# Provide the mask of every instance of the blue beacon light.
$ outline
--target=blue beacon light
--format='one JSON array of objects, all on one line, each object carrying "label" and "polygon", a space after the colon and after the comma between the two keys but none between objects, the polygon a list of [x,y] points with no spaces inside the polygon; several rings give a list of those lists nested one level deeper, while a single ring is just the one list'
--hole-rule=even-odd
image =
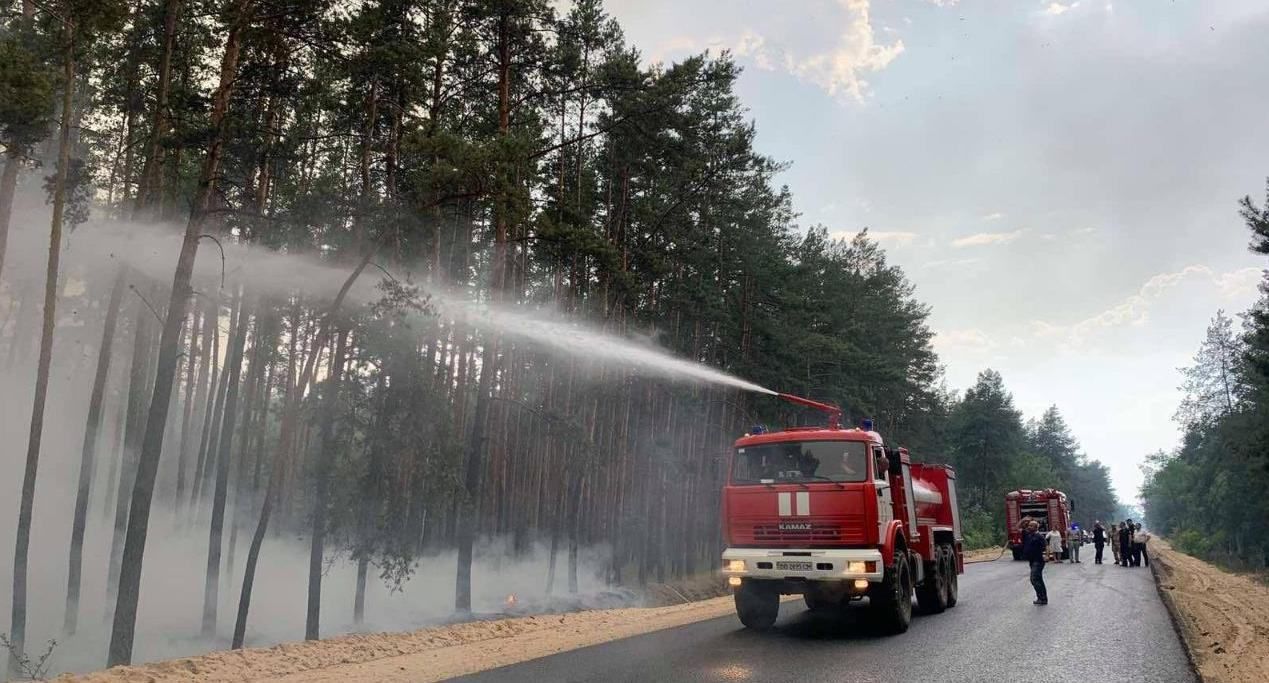
[{"label": "blue beacon light", "polygon": [[862,419],[862,427],[863,431],[874,431],[874,425],[873,420],[869,418]]},{"label": "blue beacon light", "polygon": [[763,434],[767,432],[767,428],[763,425],[759,424],[752,427],[751,432],[752,435],[758,435]]}]

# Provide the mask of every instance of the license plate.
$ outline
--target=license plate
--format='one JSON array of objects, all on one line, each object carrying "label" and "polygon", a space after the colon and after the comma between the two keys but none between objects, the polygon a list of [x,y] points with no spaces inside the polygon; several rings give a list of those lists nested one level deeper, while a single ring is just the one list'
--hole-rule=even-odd
[{"label": "license plate", "polygon": [[798,571],[810,571],[812,568],[812,562],[790,561],[777,561],[775,564],[777,570]]}]

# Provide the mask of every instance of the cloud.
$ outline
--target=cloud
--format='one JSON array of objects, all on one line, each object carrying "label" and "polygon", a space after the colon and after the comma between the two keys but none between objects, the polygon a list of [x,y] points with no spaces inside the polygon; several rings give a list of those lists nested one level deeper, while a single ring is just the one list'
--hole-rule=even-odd
[{"label": "cloud", "polygon": [[1054,338],[1070,346],[1080,346],[1100,332],[1121,327],[1141,327],[1150,321],[1150,313],[1156,302],[1165,298],[1174,299],[1173,291],[1187,281],[1205,282],[1215,287],[1221,296],[1227,299],[1246,300],[1254,295],[1263,276],[1260,268],[1248,267],[1220,274],[1205,265],[1190,265],[1179,271],[1154,275],[1143,284],[1137,292],[1119,303],[1096,314],[1070,325],[1060,325],[1042,321],[1033,321],[1030,328],[1034,337]]},{"label": "cloud", "polygon": [[998,342],[990,335],[984,331],[976,328],[942,331],[937,331],[932,341],[940,355],[953,350],[966,351],[989,351],[998,347]]},{"label": "cloud", "polygon": [[954,259],[940,259],[932,260],[922,264],[922,268],[934,268],[948,266],[960,266],[971,265],[980,262],[982,259],[978,257]]},{"label": "cloud", "polygon": [[1012,242],[1025,233],[1024,228],[1010,232],[989,232],[979,233],[955,239],[951,244],[955,248],[961,248],[979,246],[985,246],[995,244],[1002,244]]},{"label": "cloud", "polygon": [[1000,219],[1004,217],[1004,214],[999,212],[992,212],[994,213],[987,214],[982,217],[982,220],[987,221],[995,221]]},{"label": "cloud", "polygon": [[1067,12],[1079,6],[1079,1],[1068,4],[1064,4],[1057,2],[1050,2],[1047,7],[1043,10],[1043,13],[1049,16],[1058,16]]},{"label": "cloud", "polygon": [[785,60],[785,68],[799,78],[820,86],[831,95],[845,95],[857,101],[863,101],[868,89],[868,82],[861,77],[862,72],[877,72],[889,65],[905,49],[901,39],[887,45],[879,43],[870,19],[870,0],[837,0],[849,16],[846,29],[840,36],[836,45],[827,52],[798,59],[788,54]]},{"label": "cloud", "polygon": [[[896,246],[907,246],[913,243],[919,235],[913,232],[899,231],[879,231],[867,230],[867,236],[872,240],[882,244],[890,243]],[[830,238],[848,240],[853,239],[859,232],[842,231],[838,231],[830,234]]]}]

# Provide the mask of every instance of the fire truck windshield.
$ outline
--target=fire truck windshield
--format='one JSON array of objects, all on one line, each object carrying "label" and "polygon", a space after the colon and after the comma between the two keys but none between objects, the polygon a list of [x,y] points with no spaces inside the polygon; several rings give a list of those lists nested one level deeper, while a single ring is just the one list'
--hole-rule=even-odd
[{"label": "fire truck windshield", "polygon": [[804,441],[745,447],[737,450],[731,477],[733,484],[804,483],[816,481],[855,482],[865,481],[867,476],[867,446],[864,442],[841,441]]}]

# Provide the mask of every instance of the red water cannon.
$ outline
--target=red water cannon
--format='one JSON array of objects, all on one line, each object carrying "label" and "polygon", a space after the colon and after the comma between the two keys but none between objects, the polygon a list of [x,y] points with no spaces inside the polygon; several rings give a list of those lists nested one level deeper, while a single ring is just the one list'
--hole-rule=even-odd
[{"label": "red water cannon", "polygon": [[820,402],[794,395],[779,392],[778,397],[791,403],[821,411],[827,415],[828,429],[839,429],[842,414],[842,410],[838,407],[833,405]]}]

